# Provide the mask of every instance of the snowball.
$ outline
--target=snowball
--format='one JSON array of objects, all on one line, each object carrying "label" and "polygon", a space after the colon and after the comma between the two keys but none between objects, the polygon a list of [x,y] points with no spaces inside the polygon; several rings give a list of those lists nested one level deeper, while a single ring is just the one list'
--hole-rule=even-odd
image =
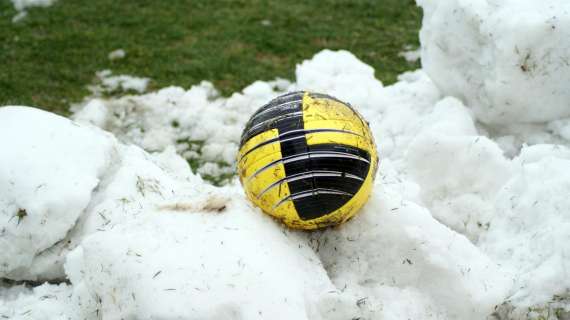
[{"label": "snowball", "polygon": [[81,126],[65,118],[36,109],[23,107],[2,107],[0,111],[0,188],[0,249],[0,277],[20,279],[26,269],[30,267],[35,257],[63,239],[74,226],[80,215],[90,203],[93,191],[99,185],[102,175],[109,165],[115,141],[112,137],[102,132]]},{"label": "snowball", "polygon": [[487,0],[466,1],[458,0],[417,0],[424,11],[420,40],[422,45],[422,65],[444,94],[462,98],[474,111],[477,119],[490,124],[507,124],[515,122],[542,122],[570,116],[568,105],[570,98],[570,62],[570,45],[567,40],[570,36],[570,3],[563,0],[544,1],[520,0],[491,1]]}]

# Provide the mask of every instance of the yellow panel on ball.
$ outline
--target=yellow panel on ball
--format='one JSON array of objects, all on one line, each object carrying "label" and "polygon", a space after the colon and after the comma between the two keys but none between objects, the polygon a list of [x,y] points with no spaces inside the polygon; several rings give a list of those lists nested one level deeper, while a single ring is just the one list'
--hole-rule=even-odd
[{"label": "yellow panel on ball", "polygon": [[309,230],[341,224],[354,216],[365,203],[370,195],[378,164],[378,157],[372,134],[366,121],[349,105],[328,95],[306,92],[292,92],[276,98],[256,111],[247,124],[242,135],[238,157],[238,170],[240,181],[249,199],[266,213],[280,220],[290,227]]}]

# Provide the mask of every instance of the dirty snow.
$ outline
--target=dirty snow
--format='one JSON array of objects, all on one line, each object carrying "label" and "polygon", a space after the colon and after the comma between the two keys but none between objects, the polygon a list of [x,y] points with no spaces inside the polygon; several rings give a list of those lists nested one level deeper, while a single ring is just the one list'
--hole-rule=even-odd
[{"label": "dirty snow", "polygon": [[[419,1],[426,11],[421,37],[423,69],[402,74],[394,85],[385,86],[375,78],[373,69],[348,52],[324,50],[297,66],[295,80],[258,81],[229,97],[222,97],[209,81],[189,88],[171,87],[144,94],[107,98],[95,94],[73,108],[73,122],[34,108],[0,107],[0,141],[10,147],[0,150],[0,278],[13,279],[0,284],[0,317],[19,319],[140,319],[565,319],[570,315],[568,266],[570,225],[569,116],[559,103],[568,98],[558,83],[566,77],[556,59],[539,62],[548,73],[528,73],[519,66],[499,63],[518,53],[503,48],[515,42],[532,51],[551,50],[551,56],[567,57],[561,48],[569,44],[546,32],[540,20],[553,12],[546,4],[524,1],[522,19],[505,20],[515,2]],[[370,123],[382,160],[371,199],[355,219],[340,227],[310,233],[288,230],[250,205],[233,175],[239,136],[250,114],[270,99],[292,89],[326,92],[354,105]],[[565,2],[551,1],[557,12],[556,33],[565,22]],[[28,279],[60,282],[32,287],[12,281]],[[541,36],[537,48],[513,27],[529,30],[530,38]],[[223,185],[216,188],[202,176]],[[513,82],[497,84],[499,77]],[[474,67],[486,61],[485,69]],[[496,30],[494,37],[483,31]]]}]

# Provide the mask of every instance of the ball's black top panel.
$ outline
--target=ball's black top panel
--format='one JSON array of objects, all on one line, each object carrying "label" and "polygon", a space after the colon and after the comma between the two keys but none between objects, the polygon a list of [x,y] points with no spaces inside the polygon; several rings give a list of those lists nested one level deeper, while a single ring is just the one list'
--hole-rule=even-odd
[{"label": "ball's black top panel", "polygon": [[298,126],[297,122],[301,122],[301,127],[303,122],[302,107],[302,103],[304,92],[299,91],[286,94],[278,97],[272,100],[268,103],[257,110],[252,116],[246,125],[241,138],[240,147],[251,138],[265,131],[273,129],[278,129],[282,132],[288,132],[296,126]]}]

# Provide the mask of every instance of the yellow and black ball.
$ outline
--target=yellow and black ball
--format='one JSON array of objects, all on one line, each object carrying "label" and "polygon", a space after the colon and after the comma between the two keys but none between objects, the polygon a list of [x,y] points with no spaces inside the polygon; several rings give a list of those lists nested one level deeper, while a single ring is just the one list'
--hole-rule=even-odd
[{"label": "yellow and black ball", "polygon": [[378,158],[375,143],[367,122],[350,105],[328,95],[308,92],[293,92],[278,97],[256,111],[247,124],[242,134],[237,165],[240,180],[249,199],[266,213],[282,221],[291,228],[306,229],[314,229],[341,224],[354,216],[367,200],[371,192],[378,163]]}]

